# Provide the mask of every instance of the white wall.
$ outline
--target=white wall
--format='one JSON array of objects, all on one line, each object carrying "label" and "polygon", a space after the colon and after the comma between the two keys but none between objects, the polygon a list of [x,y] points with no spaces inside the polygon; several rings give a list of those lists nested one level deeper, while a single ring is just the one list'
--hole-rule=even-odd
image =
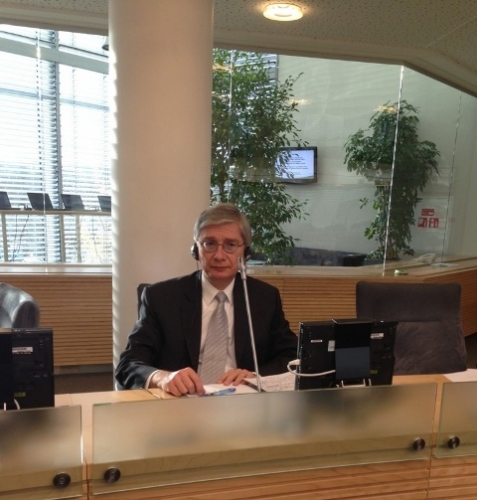
[{"label": "white wall", "polygon": [[360,210],[360,199],[364,197],[373,198],[374,188],[364,177],[348,172],[344,163],[344,145],[348,137],[360,128],[366,129],[373,113],[379,105],[397,102],[402,88],[402,98],[419,108],[419,129],[420,139],[434,142],[441,154],[439,161],[439,175],[434,177],[422,197],[424,201],[416,208],[416,217],[421,215],[421,208],[432,208],[439,219],[439,227],[435,229],[414,227],[412,246],[418,255],[426,252],[469,254],[477,254],[477,225],[470,223],[477,207],[474,201],[477,188],[475,136],[477,129],[477,99],[409,69],[398,66],[284,56],[279,56],[279,79],[303,73],[294,86],[294,96],[299,103],[299,111],[296,115],[302,138],[318,148],[318,181],[315,185],[289,186],[290,194],[301,200],[308,199],[309,217],[304,221],[293,222],[287,229],[291,235],[299,239],[298,246],[351,251],[368,252],[375,248],[375,243],[365,238],[364,231],[375,214],[370,205]]}]

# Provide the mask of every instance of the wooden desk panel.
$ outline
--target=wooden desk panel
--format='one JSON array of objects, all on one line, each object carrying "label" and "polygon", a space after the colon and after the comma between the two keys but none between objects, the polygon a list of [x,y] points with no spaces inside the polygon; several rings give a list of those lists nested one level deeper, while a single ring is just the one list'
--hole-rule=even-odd
[{"label": "wooden desk panel", "polygon": [[462,457],[454,459],[450,458],[441,459],[433,458],[431,462],[428,499],[451,500],[468,500],[477,498],[477,457]]},{"label": "wooden desk panel", "polygon": [[376,465],[343,467],[245,477],[186,484],[141,490],[101,495],[104,500],[184,500],[242,500],[246,499],[301,500],[354,500],[361,498],[368,500],[423,500],[427,498],[429,467],[429,461],[411,461]]},{"label": "wooden desk panel", "polygon": [[[359,498],[370,500],[468,500],[477,498],[477,457],[461,457],[384,463],[335,467],[205,481],[102,494],[103,500],[263,500],[355,500]],[[160,389],[151,394],[147,391],[132,391],[63,395],[57,396],[57,404],[81,404],[86,413],[83,424],[86,447],[91,447],[91,404],[141,400],[160,397]],[[437,383],[439,388],[437,396],[435,429],[437,430],[442,384],[448,380],[444,375],[423,375],[419,376],[399,376],[394,378],[393,384]],[[96,498],[89,489],[91,499]]]}]

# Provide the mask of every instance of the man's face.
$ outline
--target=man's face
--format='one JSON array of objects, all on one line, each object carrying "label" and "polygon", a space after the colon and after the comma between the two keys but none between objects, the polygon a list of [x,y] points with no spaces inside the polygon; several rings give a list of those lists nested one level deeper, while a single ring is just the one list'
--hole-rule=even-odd
[{"label": "man's face", "polygon": [[[224,289],[234,278],[238,270],[238,260],[244,253],[244,241],[237,223],[227,223],[225,224],[215,225],[204,228],[199,234],[198,242],[199,256],[199,260],[209,282],[215,287],[220,290]],[[200,244],[204,242],[215,242],[219,244],[218,248],[214,252],[209,252]],[[239,245],[233,253],[229,253],[225,251],[223,245],[232,242]]]}]

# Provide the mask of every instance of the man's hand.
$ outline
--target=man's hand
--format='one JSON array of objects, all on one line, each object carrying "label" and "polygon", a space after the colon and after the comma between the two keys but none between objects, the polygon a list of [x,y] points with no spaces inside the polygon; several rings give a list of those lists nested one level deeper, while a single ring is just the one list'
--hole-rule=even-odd
[{"label": "man's hand", "polygon": [[197,373],[192,368],[188,367],[174,372],[159,371],[154,374],[149,384],[149,387],[158,387],[167,392],[175,396],[181,396],[185,394],[196,394],[200,396],[204,394],[205,390],[201,380]]},{"label": "man's hand", "polygon": [[255,376],[254,373],[244,369],[232,369],[223,374],[216,382],[225,385],[230,385],[237,386],[246,378],[250,378]]}]

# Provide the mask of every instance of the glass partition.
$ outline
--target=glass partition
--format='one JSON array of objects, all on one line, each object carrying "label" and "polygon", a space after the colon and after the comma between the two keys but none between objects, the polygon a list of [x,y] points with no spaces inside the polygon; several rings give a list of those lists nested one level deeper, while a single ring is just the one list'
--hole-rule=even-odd
[{"label": "glass partition", "polygon": [[[233,201],[248,215],[254,229],[252,264],[290,264],[306,266],[326,266],[353,267],[367,266],[366,273],[382,273],[402,268],[430,266],[433,271],[452,266],[477,254],[477,231],[466,215],[477,205],[475,193],[476,163],[474,143],[477,98],[403,66],[282,55],[258,54],[218,50],[214,51],[214,118],[212,182],[214,200]],[[292,148],[317,148],[316,171]]]},{"label": "glass partition", "polygon": [[[232,50],[216,49],[213,53],[211,200],[235,202],[250,219],[254,232],[252,264],[284,264],[341,267],[366,267],[366,273],[377,274],[411,266],[449,267],[477,254],[477,230],[468,214],[477,212],[477,160],[474,146],[477,98],[418,72],[399,65],[349,61]],[[34,46],[38,35],[30,28],[5,27],[0,40],[0,62],[11,69],[0,80],[3,90],[5,139],[0,150],[0,174],[4,172],[4,200],[10,195],[7,208],[0,206],[2,233],[0,261],[12,263],[55,262],[98,264],[111,264],[111,234],[109,218],[92,213],[79,219],[55,213],[62,205],[60,193],[81,193],[88,211],[98,210],[97,194],[110,191],[107,121],[106,60],[98,66],[85,58],[88,71],[48,60],[53,44],[41,59],[9,53],[17,30],[28,38],[21,43]],[[54,211],[24,211],[31,206],[26,191],[49,194]],[[53,43],[59,33],[42,30],[43,43]],[[96,38],[96,51],[104,58],[99,37],[90,35],[89,48]],[[25,122],[12,132],[12,117],[24,116]],[[316,154],[306,157],[299,148],[313,148]],[[44,88],[36,88],[39,71]],[[30,156],[23,145],[31,142]],[[55,120],[61,116],[61,131]]]},{"label": "glass partition", "polygon": [[4,500],[17,500],[21,498],[32,500],[46,500],[79,496],[83,495],[81,423],[81,406],[6,411],[0,412],[0,497]]},{"label": "glass partition", "polygon": [[94,406],[93,411],[93,447],[92,494],[155,486],[231,477],[344,465],[420,459],[429,459],[435,403],[436,384],[425,384],[267,393],[204,398],[185,398]]},{"label": "glass partition", "polygon": [[477,389],[477,382],[462,382],[460,383],[447,383],[443,385],[441,408],[439,422],[439,427],[436,446],[436,456],[440,458],[445,457],[451,457],[469,455],[477,455],[477,403],[475,396]]}]

